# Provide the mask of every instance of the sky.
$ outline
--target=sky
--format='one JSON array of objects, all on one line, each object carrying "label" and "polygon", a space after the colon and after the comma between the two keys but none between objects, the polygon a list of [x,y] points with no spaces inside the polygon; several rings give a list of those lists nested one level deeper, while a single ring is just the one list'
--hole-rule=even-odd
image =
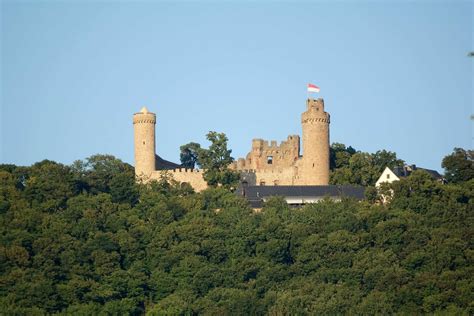
[{"label": "sky", "polygon": [[226,133],[234,158],[243,157],[250,151],[252,138],[282,141],[290,134],[301,134],[300,116],[305,109],[307,83],[317,84],[322,90],[314,96],[324,98],[326,110],[331,114],[330,141],[350,145],[360,151],[371,152],[384,149],[396,152],[398,157],[411,164],[440,171],[442,158],[451,153],[454,147],[473,149],[473,76],[474,58],[467,57],[468,51],[474,51],[474,6],[472,1],[292,1],[284,2],[262,1],[199,1],[177,2],[143,1],[16,1],[2,0],[1,5],[0,163],[27,165],[46,159],[66,164],[98,154],[110,154],[134,165],[132,115],[144,106],[157,115],[156,134],[156,152],[165,159],[179,162],[179,146],[194,141],[207,147],[206,134],[210,130]]}]

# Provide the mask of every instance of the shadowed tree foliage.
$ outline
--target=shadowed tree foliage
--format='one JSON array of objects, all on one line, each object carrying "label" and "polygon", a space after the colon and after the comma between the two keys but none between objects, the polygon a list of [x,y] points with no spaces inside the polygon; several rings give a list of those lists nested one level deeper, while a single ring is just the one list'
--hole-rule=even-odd
[{"label": "shadowed tree foliage", "polygon": [[200,167],[199,156],[199,152],[201,148],[200,144],[192,142],[189,143],[181,146],[180,149],[180,160],[183,167],[193,169],[197,166],[198,167]]},{"label": "shadowed tree foliage", "polygon": [[348,165],[350,157],[356,153],[356,150],[352,147],[350,146],[346,148],[347,147],[343,144],[339,143],[333,143],[330,147],[330,170],[334,170],[334,169],[343,167]]}]

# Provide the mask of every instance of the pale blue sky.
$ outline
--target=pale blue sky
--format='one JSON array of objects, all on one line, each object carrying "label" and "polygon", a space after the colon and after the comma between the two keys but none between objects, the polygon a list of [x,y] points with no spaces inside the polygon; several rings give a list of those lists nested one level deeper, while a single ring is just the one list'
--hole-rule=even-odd
[{"label": "pale blue sky", "polygon": [[423,167],[441,170],[441,159],[455,147],[472,148],[473,131],[470,116],[473,112],[473,59],[466,56],[473,47],[473,5],[472,1],[334,2],[281,2],[259,1],[235,2],[191,2],[1,1],[1,135],[0,162],[28,165],[43,159],[49,159],[69,164],[97,153],[107,153],[133,164],[133,135],[132,114],[145,105],[157,115],[157,153],[166,159],[179,162],[179,145],[192,141],[207,145],[205,135],[210,129],[226,133],[235,158],[243,156],[250,150],[252,137],[282,141],[290,134],[301,134],[300,115],[305,109],[306,85],[309,81],[320,86],[327,110],[331,113],[331,142],[341,142],[363,151],[374,152],[379,149],[395,150],[400,158]]}]

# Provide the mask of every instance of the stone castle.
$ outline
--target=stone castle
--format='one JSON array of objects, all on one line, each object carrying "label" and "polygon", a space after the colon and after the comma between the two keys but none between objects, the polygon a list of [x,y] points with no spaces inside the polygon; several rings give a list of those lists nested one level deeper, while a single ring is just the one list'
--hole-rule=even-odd
[{"label": "stone castle", "polygon": [[[324,99],[307,99],[307,110],[301,114],[303,156],[300,155],[300,137],[296,135],[291,135],[278,146],[276,141],[269,142],[261,139],[253,139],[251,150],[245,158],[240,158],[229,167],[242,173],[242,183],[249,185],[291,185],[329,185],[329,133],[330,115],[324,109]],[[165,172],[178,182],[188,182],[197,192],[205,189],[207,185],[202,176],[203,171],[196,169],[186,169],[177,164],[167,161],[156,155],[155,134],[156,115],[145,108],[133,115],[135,152],[135,174],[145,181],[160,179]]]}]

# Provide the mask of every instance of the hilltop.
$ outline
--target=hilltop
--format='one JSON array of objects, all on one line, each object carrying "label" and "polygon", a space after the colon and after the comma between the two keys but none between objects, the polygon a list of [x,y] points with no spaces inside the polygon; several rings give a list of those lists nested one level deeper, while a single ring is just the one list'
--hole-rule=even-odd
[{"label": "hilltop", "polygon": [[[474,180],[463,178],[451,167],[452,182],[444,185],[435,181],[425,172],[417,172],[391,185],[394,194],[392,202],[384,206],[377,202],[377,196],[369,196],[362,202],[346,199],[338,203],[328,200],[291,210],[281,198],[270,199],[259,213],[254,212],[245,200],[224,188],[209,188],[196,194],[190,186],[163,179],[145,186],[135,182],[133,167],[111,156],[97,155],[69,166],[45,160],[28,167],[0,165],[0,259],[0,308],[4,314],[26,315],[61,314],[128,314],[132,315],[193,314],[245,315],[250,314],[418,314],[422,313],[473,314],[474,256],[472,241]],[[332,174],[347,174],[356,163],[347,163],[347,173],[335,167]]]}]

